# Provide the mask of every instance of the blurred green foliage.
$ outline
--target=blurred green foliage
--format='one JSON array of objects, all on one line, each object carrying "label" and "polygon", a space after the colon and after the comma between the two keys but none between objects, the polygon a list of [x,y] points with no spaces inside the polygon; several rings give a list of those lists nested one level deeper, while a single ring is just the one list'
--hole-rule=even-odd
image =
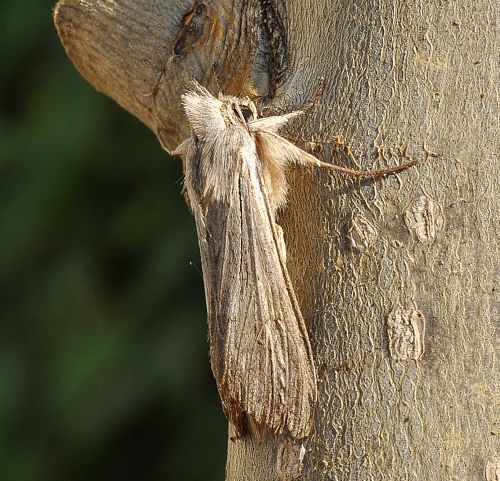
[{"label": "blurred green foliage", "polygon": [[53,1],[3,0],[0,35],[0,325],[0,481],[223,480],[226,444],[226,425],[209,368],[204,298],[194,223],[181,196],[181,164],[162,151],[154,135],[110,100],[95,92],[78,74],[61,47],[51,17]]}]

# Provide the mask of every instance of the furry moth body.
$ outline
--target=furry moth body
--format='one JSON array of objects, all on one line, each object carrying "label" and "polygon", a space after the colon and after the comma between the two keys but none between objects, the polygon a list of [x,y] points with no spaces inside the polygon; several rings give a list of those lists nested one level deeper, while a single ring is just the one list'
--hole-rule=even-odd
[{"label": "furry moth body", "polygon": [[183,157],[185,172],[185,187],[196,223],[201,256],[209,323],[210,353],[211,364],[225,413],[240,435],[265,429],[299,439],[310,434],[317,397],[316,373],[308,333],[286,268],[286,252],[281,229],[275,222],[276,211],[285,204],[287,189],[285,170],[288,164],[313,165],[361,177],[379,176],[399,172],[413,163],[391,169],[360,172],[321,162],[279,135],[278,130],[292,118],[303,113],[299,111],[280,116],[258,119],[255,106],[250,100],[221,95],[217,99],[197,83],[193,89],[182,96],[183,105],[194,135],[179,145],[175,152]]}]

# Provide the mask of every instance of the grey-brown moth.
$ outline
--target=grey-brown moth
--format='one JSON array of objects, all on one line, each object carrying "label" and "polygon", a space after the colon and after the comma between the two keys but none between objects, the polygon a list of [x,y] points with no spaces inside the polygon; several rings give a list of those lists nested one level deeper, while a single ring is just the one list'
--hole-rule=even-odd
[{"label": "grey-brown moth", "polygon": [[220,94],[217,99],[197,83],[182,97],[183,106],[192,130],[192,137],[184,141],[174,152],[183,156],[185,172],[185,187],[196,222],[208,313],[211,364],[225,413],[240,435],[265,429],[299,439],[309,435],[313,422],[317,394],[316,373],[309,337],[286,266],[286,251],[281,228],[276,222],[276,212],[286,204],[287,184],[284,170],[291,164],[320,167],[360,177],[374,177],[399,172],[413,163],[389,169],[359,172],[322,162],[279,135],[278,130],[303,111],[258,119],[255,105],[248,98],[242,99]]}]

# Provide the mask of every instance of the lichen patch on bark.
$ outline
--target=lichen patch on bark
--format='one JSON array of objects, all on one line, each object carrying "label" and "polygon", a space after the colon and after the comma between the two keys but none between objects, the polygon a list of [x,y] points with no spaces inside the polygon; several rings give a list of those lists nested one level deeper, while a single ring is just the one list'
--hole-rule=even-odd
[{"label": "lichen patch on bark", "polygon": [[485,477],[486,481],[500,481],[500,458],[497,456],[493,456],[485,463]]}]

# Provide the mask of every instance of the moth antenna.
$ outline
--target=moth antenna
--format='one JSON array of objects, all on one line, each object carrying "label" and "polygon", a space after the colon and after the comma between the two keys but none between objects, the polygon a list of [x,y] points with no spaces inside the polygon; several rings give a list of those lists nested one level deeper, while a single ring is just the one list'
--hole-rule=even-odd
[{"label": "moth antenna", "polygon": [[[301,159],[304,163],[329,170],[333,172],[339,173],[358,178],[369,178],[384,177],[390,175],[396,174],[418,164],[418,160],[411,160],[408,162],[393,167],[377,169],[373,169],[365,171],[352,169],[324,162],[305,152]],[[353,154],[351,152],[350,160],[355,161]]]},{"label": "moth antenna", "polygon": [[218,63],[215,62],[211,64],[212,71],[213,71],[216,84],[218,91],[218,93],[221,93],[223,91],[221,83],[219,74],[217,71]]},{"label": "moth antenna", "polygon": [[321,77],[318,81],[315,91],[313,95],[310,100],[306,103],[302,109],[299,109],[304,113],[305,113],[312,109],[314,106],[318,101],[322,95],[323,94],[324,86],[324,77]]},{"label": "moth antenna", "polygon": [[390,175],[396,174],[418,164],[418,160],[412,160],[394,167],[378,169],[373,169],[365,171],[360,171],[339,166],[320,161],[321,160],[316,159],[315,165],[328,170],[358,178],[369,178],[384,177]]},{"label": "moth antenna", "polygon": [[[324,88],[324,77],[320,77],[318,81],[314,94],[304,106],[293,113],[297,115],[300,113],[302,114],[307,112],[312,109],[322,95]],[[266,105],[260,110],[259,117],[262,117],[265,109],[266,109],[270,106]]]}]

